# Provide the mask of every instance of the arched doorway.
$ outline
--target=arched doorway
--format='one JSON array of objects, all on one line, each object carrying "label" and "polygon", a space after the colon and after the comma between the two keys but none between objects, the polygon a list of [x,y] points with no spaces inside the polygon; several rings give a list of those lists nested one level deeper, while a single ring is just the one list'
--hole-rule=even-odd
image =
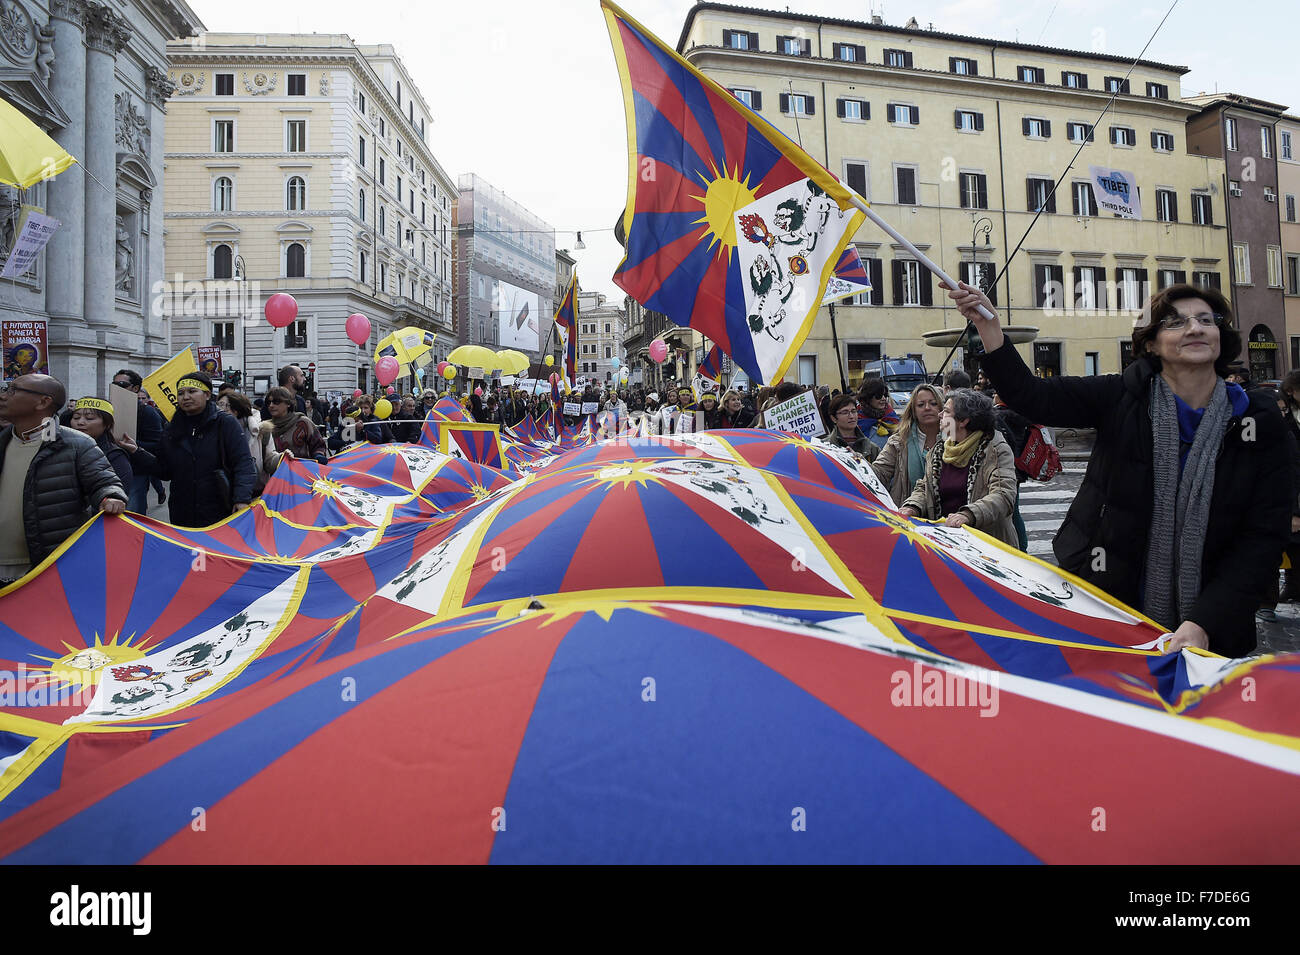
[{"label": "arched doorway", "polygon": [[1251,329],[1247,344],[1251,382],[1258,382],[1277,379],[1277,345],[1271,330],[1267,325],[1258,324]]}]

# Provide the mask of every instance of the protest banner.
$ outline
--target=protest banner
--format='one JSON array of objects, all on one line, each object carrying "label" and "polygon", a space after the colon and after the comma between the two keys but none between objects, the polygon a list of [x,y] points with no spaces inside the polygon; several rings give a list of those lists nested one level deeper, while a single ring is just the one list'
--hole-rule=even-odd
[{"label": "protest banner", "polygon": [[1123,218],[1142,219],[1141,202],[1135,183],[1135,176],[1130,172],[1092,165],[1089,169],[1098,208],[1101,213],[1112,213]]},{"label": "protest banner", "polygon": [[581,406],[581,415],[589,415],[597,413],[599,409],[599,402],[584,402]]},{"label": "protest banner", "polygon": [[825,435],[825,427],[812,392],[806,391],[786,401],[769,408],[764,414],[764,427],[793,433],[809,439]]},{"label": "protest banner", "polygon": [[109,398],[113,405],[114,436],[120,438],[124,435],[129,435],[134,439],[137,433],[137,425],[139,398],[133,391],[114,384],[110,385]]},{"label": "protest banner", "polygon": [[48,374],[47,322],[43,319],[2,319],[0,323],[0,350],[3,354],[4,368],[4,380],[8,381],[26,374]]},{"label": "protest banner", "polygon": [[198,363],[198,369],[208,375],[215,380],[220,378],[222,373],[222,349],[218,346],[197,346]]},{"label": "protest banner", "polygon": [[565,402],[563,405],[562,413],[567,416],[577,417],[581,412],[581,404],[577,402]]},{"label": "protest banner", "polygon": [[194,354],[187,346],[166,362],[157,370],[144,379],[143,387],[160,411],[168,421],[172,419],[178,407],[176,383],[185,375],[198,371]]},{"label": "protest banner", "polygon": [[35,207],[23,206],[22,217],[13,246],[0,273],[0,278],[17,278],[25,274],[31,268],[40,252],[50,240],[61,224],[60,221],[45,215]]}]

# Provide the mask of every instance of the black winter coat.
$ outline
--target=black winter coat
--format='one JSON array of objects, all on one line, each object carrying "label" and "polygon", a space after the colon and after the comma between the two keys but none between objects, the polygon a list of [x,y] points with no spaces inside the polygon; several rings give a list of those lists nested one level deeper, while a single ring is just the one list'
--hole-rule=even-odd
[{"label": "black winter coat", "polygon": [[[178,410],[166,429],[157,456],[141,450],[133,456],[133,467],[171,481],[169,497],[169,519],[172,524],[183,527],[208,527],[228,517],[233,510],[225,504],[248,504],[252,502],[258,472],[250,453],[245,431],[235,417],[222,411],[210,400],[198,416],[190,416]],[[225,469],[222,473],[222,444],[224,448]],[[226,497],[226,486],[230,487],[230,497]]]},{"label": "black winter coat", "polygon": [[[33,566],[38,565],[92,516],[106,497],[115,497],[127,503],[127,491],[94,439],[76,430],[61,426],[54,440],[43,443],[36,453],[28,470],[23,493],[23,517],[29,555]],[[12,438],[13,427],[8,425],[0,429],[0,470]]]},{"label": "black winter coat", "polygon": [[[1084,480],[1054,540],[1053,549],[1060,567],[1085,579],[1129,606],[1140,607],[1140,587],[1143,580],[1154,493],[1152,430],[1148,407],[1154,367],[1141,357],[1118,376],[1037,378],[1029,371],[1016,349],[1009,343],[982,357],[984,370],[1007,405],[1033,421],[1053,427],[1095,427],[1097,435]],[[1218,458],[1201,570],[1201,591],[1188,617],[1209,633],[1209,650],[1231,657],[1243,656],[1256,648],[1255,613],[1276,574],[1288,533],[1292,505],[1290,468],[1284,425],[1275,403],[1250,392],[1247,413],[1233,417]]]}]

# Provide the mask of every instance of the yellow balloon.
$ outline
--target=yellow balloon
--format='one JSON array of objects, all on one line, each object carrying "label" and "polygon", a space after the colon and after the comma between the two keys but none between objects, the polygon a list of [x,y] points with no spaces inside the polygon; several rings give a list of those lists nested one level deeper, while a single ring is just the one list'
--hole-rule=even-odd
[{"label": "yellow balloon", "polygon": [[380,399],[375,404],[374,411],[376,416],[380,419],[386,419],[391,415],[393,408],[391,402],[386,399]]},{"label": "yellow balloon", "polygon": [[443,377],[449,381],[454,379],[457,374],[457,369],[453,365],[448,365],[443,372]]},{"label": "yellow balloon", "polygon": [[545,365],[548,367],[552,367],[554,364],[554,357],[551,355],[546,355],[544,361]]}]

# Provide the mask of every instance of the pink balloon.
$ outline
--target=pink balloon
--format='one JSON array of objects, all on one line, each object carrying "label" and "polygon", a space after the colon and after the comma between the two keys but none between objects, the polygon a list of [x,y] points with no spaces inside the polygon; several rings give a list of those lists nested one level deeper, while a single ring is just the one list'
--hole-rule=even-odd
[{"label": "pink balloon", "polygon": [[438,362],[436,366],[436,371],[438,376],[443,376],[446,368],[448,365],[447,361],[443,360]]},{"label": "pink balloon", "polygon": [[549,378],[550,384],[558,384],[560,379],[558,373],[552,373]]},{"label": "pink balloon", "polygon": [[652,360],[658,364],[663,363],[667,357],[668,351],[667,345],[664,341],[656,339],[652,341],[649,347],[649,355]]},{"label": "pink balloon", "polygon": [[356,389],[352,394],[353,399],[361,397],[363,393],[361,389]]},{"label": "pink balloon", "polygon": [[386,390],[386,393],[390,395],[395,394],[396,390],[393,386],[389,385]]},{"label": "pink balloon", "polygon": [[388,385],[392,383],[398,375],[400,368],[398,360],[392,356],[386,356],[378,360],[375,366],[376,377],[380,385]]},{"label": "pink balloon", "polygon": [[367,342],[371,333],[371,326],[367,317],[358,312],[348,316],[345,322],[345,331],[349,339],[359,346]]},{"label": "pink balloon", "polygon": [[264,308],[265,315],[270,325],[276,328],[284,328],[294,321],[298,312],[298,304],[292,295],[282,292],[274,294],[268,298]]},{"label": "pink balloon", "polygon": [[473,393],[477,396],[482,397],[483,391],[481,387],[476,387]]}]

